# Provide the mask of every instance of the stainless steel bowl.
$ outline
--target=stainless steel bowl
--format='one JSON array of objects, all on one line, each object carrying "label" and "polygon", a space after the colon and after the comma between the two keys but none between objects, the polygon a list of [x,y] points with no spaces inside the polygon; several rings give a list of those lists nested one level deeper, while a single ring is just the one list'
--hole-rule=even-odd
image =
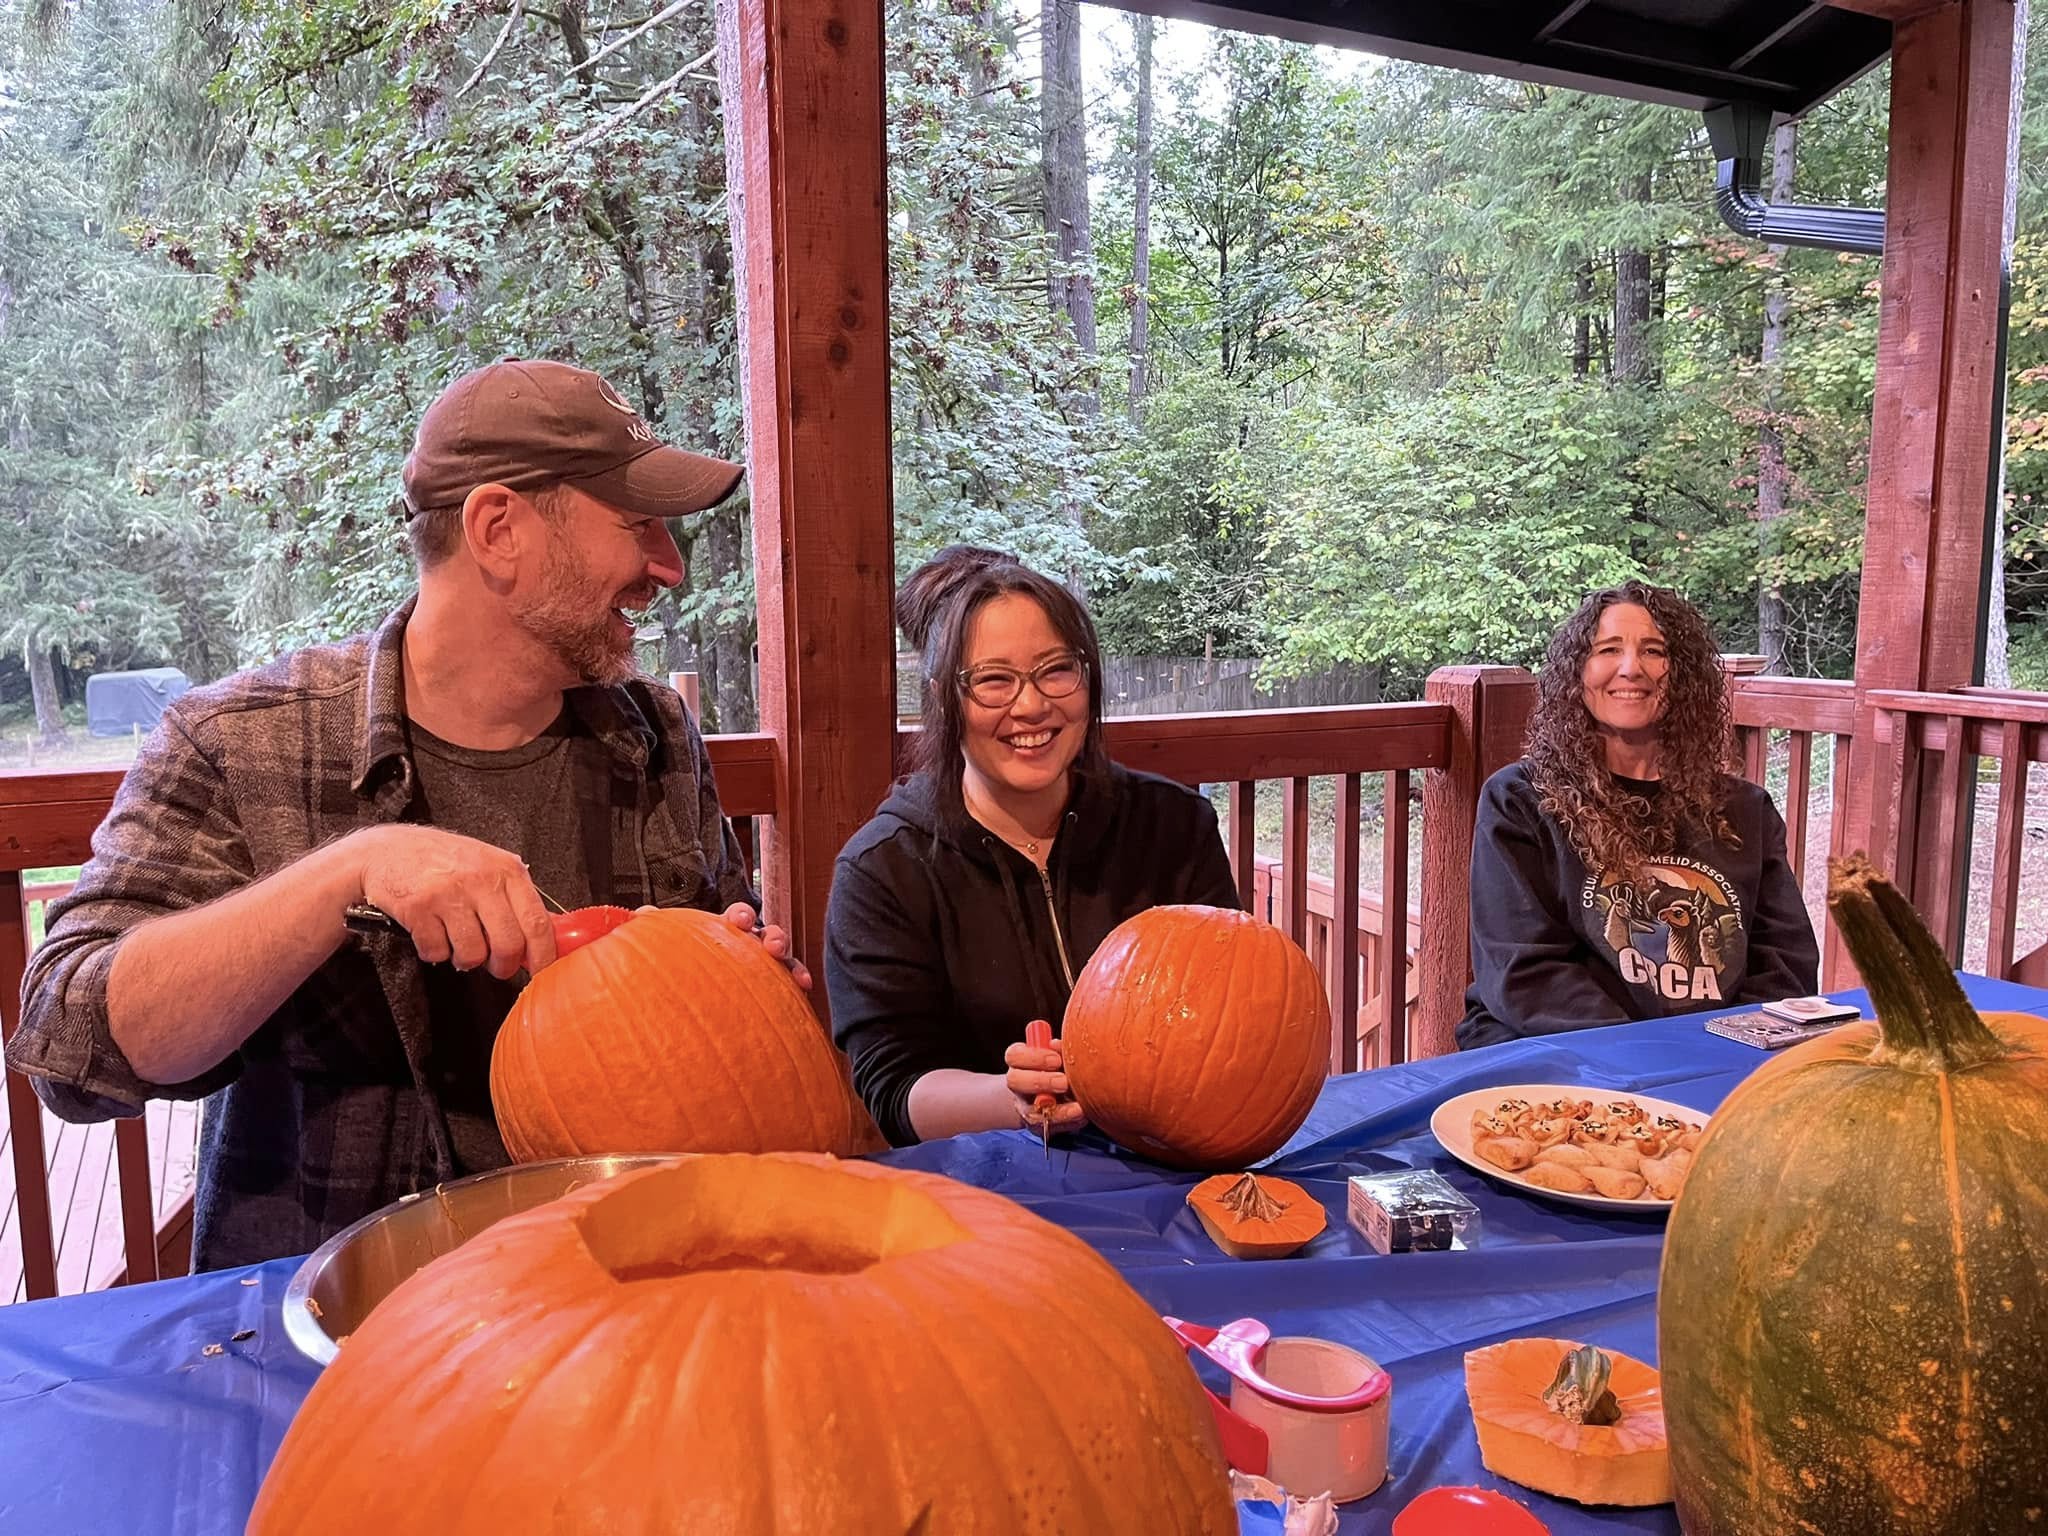
[{"label": "stainless steel bowl", "polygon": [[288,1285],[283,1305],[286,1334],[301,1352],[323,1367],[336,1356],[339,1340],[356,1330],[374,1307],[409,1276],[507,1216],[544,1204],[578,1188],[630,1170],[675,1160],[662,1155],[608,1155],[565,1159],[513,1166],[468,1177],[403,1199],[351,1225],[321,1245],[301,1265]]}]

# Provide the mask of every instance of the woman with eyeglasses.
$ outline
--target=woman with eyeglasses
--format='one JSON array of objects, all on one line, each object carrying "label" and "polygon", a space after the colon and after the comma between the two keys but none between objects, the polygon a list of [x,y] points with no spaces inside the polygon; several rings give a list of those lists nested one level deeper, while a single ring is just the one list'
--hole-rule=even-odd
[{"label": "woman with eyeglasses", "polygon": [[1527,1036],[1809,994],[1816,986],[1817,945],[1788,857],[1786,826],[1765,789],[1726,773],[1731,703],[1707,619],[1676,591],[1633,581],[1589,595],[1549,643],[1523,758],[1493,775],[1482,789],[1470,878],[1472,982],[1457,1039],[1466,1048]]},{"label": "woman with eyeglasses", "polygon": [[1114,926],[1140,911],[1162,904],[1240,905],[1214,813],[1204,796],[1177,783],[1113,765],[1103,751],[1099,648],[1091,617],[1069,590],[997,550],[955,545],[907,578],[897,599],[897,624],[922,654],[922,721],[911,772],[840,854],[828,910],[825,973],[835,1039],[851,1060],[856,1087],[894,1144],[1022,1125],[1038,1130],[1037,1095],[1055,1094],[1051,1133],[1073,1131],[1085,1122],[1060,1068],[1060,1052],[1023,1043],[1031,1020],[1060,1021],[1075,976]]}]

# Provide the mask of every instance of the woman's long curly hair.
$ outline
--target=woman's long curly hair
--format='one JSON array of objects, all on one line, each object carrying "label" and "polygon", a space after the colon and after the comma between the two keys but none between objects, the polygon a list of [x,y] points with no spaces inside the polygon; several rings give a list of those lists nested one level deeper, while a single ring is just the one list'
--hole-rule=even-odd
[{"label": "woman's long curly hair", "polygon": [[[1723,815],[1731,722],[1729,692],[1706,616],[1675,591],[1633,580],[1590,594],[1551,639],[1542,668],[1523,761],[1542,810],[1563,825],[1572,846],[1597,879],[1634,878],[1649,860],[1672,855],[1686,834],[1733,843],[1736,837]],[[1660,793],[1651,798],[1626,790],[1609,770],[1600,731],[1584,700],[1583,674],[1604,610],[1620,603],[1646,608],[1664,637],[1669,660],[1664,709],[1658,720]]]}]

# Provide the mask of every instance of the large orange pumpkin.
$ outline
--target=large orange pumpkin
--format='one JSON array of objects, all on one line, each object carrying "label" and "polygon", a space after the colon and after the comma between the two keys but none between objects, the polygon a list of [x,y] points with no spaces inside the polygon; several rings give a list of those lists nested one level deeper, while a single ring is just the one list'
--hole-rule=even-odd
[{"label": "large orange pumpkin", "polygon": [[1690,1536],[1803,1531],[1938,1536],[2048,1530],[2048,1061],[2048,1022],[2030,1015],[1977,1015],[1938,948],[1902,895],[1859,857],[1834,864],[1828,901],[1870,992],[1877,1023],[1847,1025],[1762,1064],[1713,1116],[1668,1227],[1659,1298],[1659,1346],[1678,1515]]},{"label": "large orange pumpkin", "polygon": [[817,1151],[845,1155],[880,1150],[885,1142],[852,1090],[849,1070],[784,966],[720,915],[687,909],[643,912],[543,969],[522,992],[496,1038],[491,1067],[492,1097],[503,1141],[515,1161],[610,1153]]},{"label": "large orange pumpkin", "polygon": [[1148,1306],[1086,1244],[999,1196],[931,1175],[816,1157],[705,1156],[622,1176],[501,1222],[404,1282],[354,1332],[301,1407],[268,1473],[247,1530],[256,1536],[874,1536],[1113,1532],[1234,1533],[1238,1525],[1209,1407],[1177,1344]]},{"label": "large orange pumpkin", "polygon": [[1331,1038],[1328,1002],[1309,958],[1278,929],[1241,911],[1189,905],[1156,907],[1130,918],[1110,933],[1077,978],[1063,1021],[1064,1070],[1089,1120],[1122,1145],[1174,1167],[1238,1170],[1276,1151],[1303,1123],[1327,1074]]}]

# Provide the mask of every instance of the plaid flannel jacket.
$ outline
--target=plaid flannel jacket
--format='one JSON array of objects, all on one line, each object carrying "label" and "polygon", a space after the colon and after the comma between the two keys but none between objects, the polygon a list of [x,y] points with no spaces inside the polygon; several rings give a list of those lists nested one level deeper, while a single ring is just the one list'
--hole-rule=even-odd
[{"label": "plaid flannel jacket", "polygon": [[[41,1100],[67,1121],[135,1116],[150,1097],[206,1098],[195,1202],[194,1269],[218,1268],[307,1251],[354,1220],[456,1173],[446,1120],[426,1066],[431,1028],[419,959],[402,932],[346,941],[242,1046],[201,1078],[178,1084],[146,1084],[130,1068],[108,1030],[107,979],[125,934],[154,917],[200,905],[285,867],[317,846],[370,824],[411,820],[415,783],[402,700],[402,638],[410,601],[371,634],[303,651],[183,696],[173,704],[123,781],[73,895],[52,906],[47,939],[32,956],[23,987],[22,1026],[7,1048],[8,1065],[32,1077]],[[737,841],[720,811],[706,749],[676,693],[644,678],[620,686],[571,690],[569,707],[604,746],[608,772],[585,770],[578,796],[609,819],[611,902],[716,908],[752,900]]]}]

